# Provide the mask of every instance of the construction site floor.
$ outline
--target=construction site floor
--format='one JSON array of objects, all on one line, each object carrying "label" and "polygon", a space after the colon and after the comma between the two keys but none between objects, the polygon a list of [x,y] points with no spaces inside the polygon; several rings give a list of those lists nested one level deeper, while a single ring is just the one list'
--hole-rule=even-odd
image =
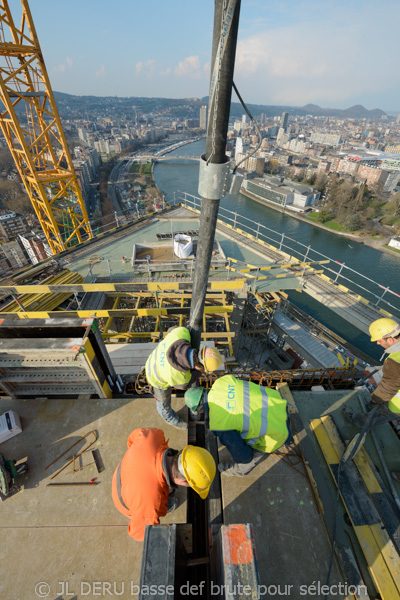
[{"label": "construction site floor", "polygon": [[[171,447],[182,448],[187,442],[187,433],[167,426],[157,414],[153,399],[137,397],[111,400],[88,399],[74,400],[63,399],[0,400],[0,413],[14,409],[21,417],[23,432],[0,445],[0,452],[8,459],[27,460],[30,468],[22,490],[1,504],[1,529],[2,541],[0,555],[4,567],[0,585],[0,597],[9,600],[31,600],[38,597],[60,600],[90,598],[129,597],[139,582],[143,543],[134,541],[127,533],[128,520],[115,509],[111,495],[112,476],[126,449],[127,438],[134,428],[151,426],[163,429]],[[326,585],[331,551],[330,541],[335,517],[336,488],[309,423],[311,419],[331,414],[345,441],[351,439],[357,430],[344,420],[341,411],[344,405],[359,410],[358,396],[368,400],[369,392],[362,390],[355,393],[344,391],[292,392],[303,425],[298,433],[300,446],[317,488],[304,475],[304,466],[297,456],[270,456],[244,478],[221,475],[223,518],[224,524],[253,523],[260,584],[292,600],[324,596],[305,592],[311,585]],[[91,448],[99,450],[105,470],[99,474],[93,464],[75,474],[60,473],[53,481],[88,481],[93,477],[100,483],[91,487],[46,487],[52,474],[73,454],[71,450],[46,471],[45,467],[82,436],[91,431],[97,431],[98,439]],[[344,511],[340,502],[337,538],[338,544],[352,548],[369,586],[367,566],[351,526],[344,519]],[[398,469],[399,441],[389,424],[375,429],[390,469]],[[186,523],[186,491],[181,487],[178,492],[181,501],[178,510],[162,519],[163,523]],[[338,566],[335,559],[329,585],[349,583],[347,576]],[[383,472],[369,435],[365,447],[378,469]],[[183,399],[173,399],[173,407],[184,415]],[[231,460],[225,448],[220,448],[220,461]],[[83,465],[92,462],[92,453],[83,454]],[[85,447],[81,442],[74,447],[75,453]],[[345,594],[335,594],[333,598],[351,598]]]},{"label": "construction site floor", "polygon": [[[296,600],[305,595],[300,593],[317,581],[321,582],[321,586],[325,584],[328,572],[331,549],[321,516],[318,512],[309,481],[302,474],[304,470],[296,458],[290,457],[285,459],[293,461],[301,473],[297,472],[279,457],[272,454],[245,477],[232,477],[222,474],[221,478],[224,524],[252,523],[254,532],[257,558],[261,585],[273,590],[275,585],[281,596]],[[335,565],[331,577],[331,584],[335,584],[343,580]],[[220,459],[229,458],[225,449],[220,452]]]},{"label": "construction site floor", "polygon": [[[134,541],[128,534],[128,519],[118,512],[113,503],[111,493],[112,476],[124,454],[129,433],[137,427],[158,427],[164,431],[170,447],[181,449],[187,442],[187,433],[168,426],[159,416],[153,398],[108,399],[77,400],[61,399],[39,400],[0,400],[0,414],[11,409],[20,415],[23,432],[0,445],[0,451],[6,459],[27,460],[30,470],[24,480],[24,488],[1,504],[1,562],[3,566],[0,584],[0,598],[11,600],[32,600],[39,597],[54,600],[78,600],[82,598],[131,597],[131,586],[139,585],[142,550],[143,543]],[[90,435],[47,470],[44,468],[82,436],[91,431],[96,431],[99,439],[81,458],[84,465],[93,461],[91,449],[98,449],[105,469],[99,474],[93,464],[74,474],[66,474],[73,466],[68,467],[52,481],[56,482],[97,480],[99,485],[77,487],[69,486],[45,487],[54,472],[95,437]],[[180,504],[177,510],[163,519],[162,523],[186,523],[186,490],[181,488],[177,491]],[[182,400],[173,400],[173,406],[183,417],[186,412]],[[120,594],[123,586],[126,594]],[[106,589],[109,582],[111,593]]]},{"label": "construction site floor", "polygon": [[[170,212],[168,216],[155,218],[155,222],[144,226],[140,229],[131,233],[127,232],[124,237],[115,239],[111,236],[98,241],[87,248],[85,253],[80,252],[79,258],[71,258],[67,268],[84,276],[88,275],[89,267],[88,258],[97,257],[98,262],[92,263],[91,272],[93,277],[110,277],[111,282],[114,278],[130,278],[138,275],[131,265],[131,261],[134,244],[150,244],[158,241],[157,234],[164,233],[175,233],[199,228],[199,218],[187,210],[181,208]],[[242,242],[235,232],[230,233],[228,229],[223,233],[219,232],[217,227],[216,236],[227,259],[232,258],[245,264],[234,263],[230,265],[236,270],[229,273],[224,271],[224,277],[244,276],[239,273],[240,269],[246,268],[246,264],[264,266],[273,263],[262,252],[262,246],[259,253],[253,252],[246,247],[247,241]],[[272,278],[258,281],[257,287],[259,291],[278,291],[282,289],[297,289],[301,287],[298,276],[285,276],[282,280],[282,275],[287,274],[284,269],[276,268],[273,272],[258,273]],[[126,261],[121,259],[126,256]],[[218,278],[222,277],[219,272]]]}]

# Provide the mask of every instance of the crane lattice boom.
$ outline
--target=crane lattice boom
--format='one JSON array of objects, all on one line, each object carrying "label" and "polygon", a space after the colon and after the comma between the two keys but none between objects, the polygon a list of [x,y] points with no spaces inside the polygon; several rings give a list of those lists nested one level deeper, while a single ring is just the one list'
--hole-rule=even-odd
[{"label": "crane lattice boom", "polygon": [[0,0],[0,125],[38,218],[45,234],[50,248],[56,254],[92,235],[87,213],[78,183],[51,87],[27,0],[21,0],[21,26],[17,26],[9,7],[7,0]]}]

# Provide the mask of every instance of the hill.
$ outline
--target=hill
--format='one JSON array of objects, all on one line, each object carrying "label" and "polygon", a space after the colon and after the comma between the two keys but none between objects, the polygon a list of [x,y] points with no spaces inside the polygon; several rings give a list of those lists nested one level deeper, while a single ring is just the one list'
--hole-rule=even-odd
[{"label": "hill", "polygon": [[[59,109],[64,116],[73,114],[83,116],[90,109],[109,111],[116,115],[120,112],[133,113],[137,110],[147,113],[163,113],[167,116],[174,116],[184,118],[198,118],[200,106],[208,103],[208,97],[198,98],[180,98],[176,99],[164,98],[126,97],[108,96],[104,97],[92,96],[79,96],[67,94],[60,92],[53,92]],[[284,110],[295,116],[329,116],[342,118],[371,119],[376,120],[387,115],[382,109],[369,110],[361,105],[356,105],[346,109],[323,108],[314,104],[308,104],[302,107],[253,104],[249,104],[248,108],[254,117],[258,117],[263,113],[266,117],[279,116]],[[231,118],[241,117],[244,111],[242,105],[238,102],[231,102]]]}]

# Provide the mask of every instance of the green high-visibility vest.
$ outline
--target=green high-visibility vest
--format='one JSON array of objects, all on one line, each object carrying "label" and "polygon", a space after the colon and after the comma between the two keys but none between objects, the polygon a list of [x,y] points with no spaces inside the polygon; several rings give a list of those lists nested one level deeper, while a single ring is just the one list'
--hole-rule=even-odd
[{"label": "green high-visibility vest", "polygon": [[232,375],[226,375],[216,381],[209,392],[207,400],[209,409],[209,426],[211,430],[218,431],[237,430],[245,442],[256,450],[268,453],[273,452],[285,443],[289,434],[287,419],[286,402],[276,390],[263,387],[251,382],[239,380]]},{"label": "green high-visibility vest", "polygon": [[146,378],[151,386],[160,389],[165,389],[179,385],[184,385],[190,381],[191,377],[191,370],[185,372],[179,371],[171,366],[167,359],[167,352],[170,346],[175,342],[182,339],[191,341],[189,330],[184,327],[178,327],[172,331],[161,341],[150,355],[145,366]]},{"label": "green high-visibility vest", "polygon": [[[388,408],[393,412],[399,414],[400,414],[400,388],[395,395],[391,399],[388,404]],[[391,354],[386,358],[389,358],[400,364],[400,352],[396,352]]]}]

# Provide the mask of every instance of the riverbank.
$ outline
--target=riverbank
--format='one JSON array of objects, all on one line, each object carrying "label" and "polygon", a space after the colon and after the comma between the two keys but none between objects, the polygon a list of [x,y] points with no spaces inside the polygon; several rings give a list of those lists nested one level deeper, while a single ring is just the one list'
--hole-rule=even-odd
[{"label": "riverbank", "polygon": [[242,188],[240,192],[243,195],[255,201],[260,204],[272,209],[285,215],[292,217],[310,225],[353,241],[375,249],[395,257],[400,258],[400,254],[397,252],[385,246],[389,243],[390,238],[386,236],[382,238],[375,238],[367,236],[362,236],[345,232],[341,232],[323,225],[304,217],[299,214],[294,212],[289,209],[280,208],[276,203],[269,202]]}]

